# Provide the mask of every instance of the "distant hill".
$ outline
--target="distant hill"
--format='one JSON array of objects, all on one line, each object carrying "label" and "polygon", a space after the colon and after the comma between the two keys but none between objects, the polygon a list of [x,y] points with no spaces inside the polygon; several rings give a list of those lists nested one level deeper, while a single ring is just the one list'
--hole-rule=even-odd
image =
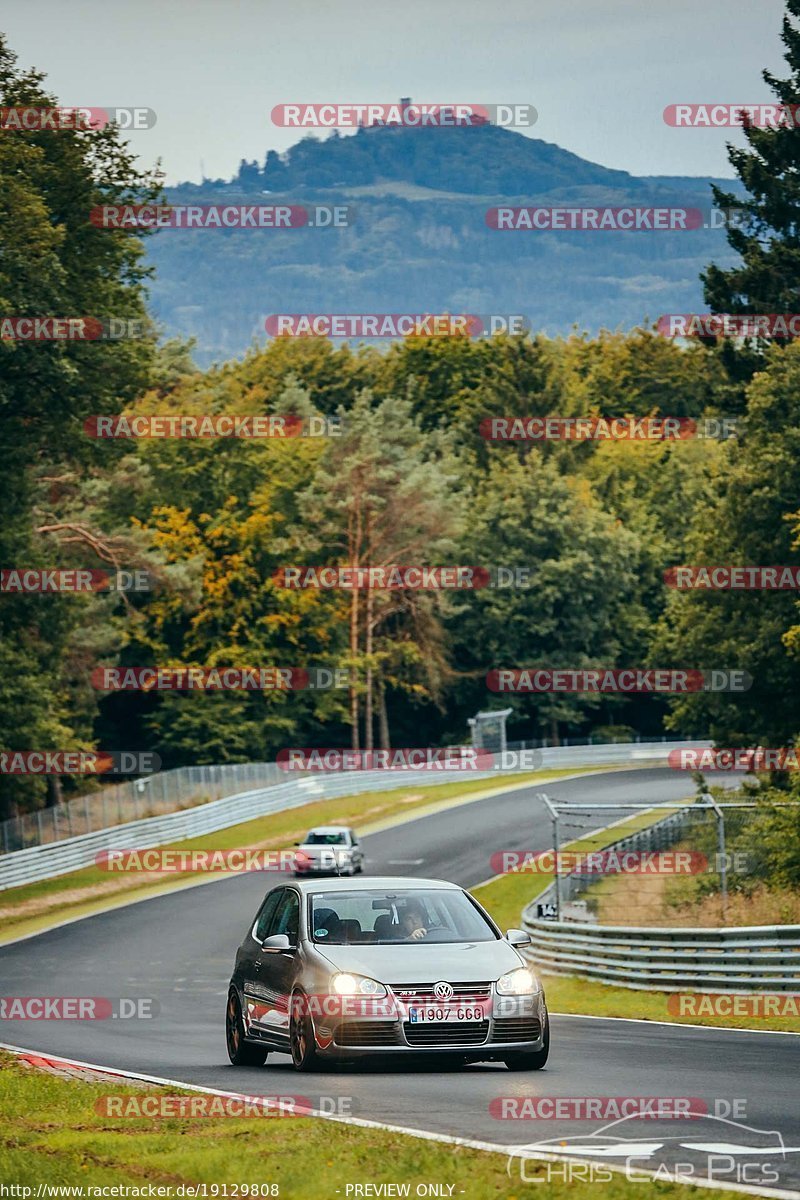
[{"label": "distant hill", "polygon": [[263,164],[243,162],[235,178],[169,188],[169,198],[176,203],[274,203],[351,205],[354,222],[344,229],[162,231],[148,240],[150,259],[158,271],[152,290],[153,309],[168,333],[196,336],[201,364],[240,355],[254,340],[265,340],[264,318],[274,312],[417,312],[524,313],[535,328],[551,333],[631,326],[666,312],[703,310],[699,273],[712,258],[724,266],[734,261],[722,230],[703,228],[688,232],[498,232],[486,227],[485,210],[496,205],[677,205],[711,210],[710,179],[691,177],[637,177],[583,159],[555,145],[492,126],[473,128],[372,128],[346,137],[304,138],[284,155],[269,151]]}]

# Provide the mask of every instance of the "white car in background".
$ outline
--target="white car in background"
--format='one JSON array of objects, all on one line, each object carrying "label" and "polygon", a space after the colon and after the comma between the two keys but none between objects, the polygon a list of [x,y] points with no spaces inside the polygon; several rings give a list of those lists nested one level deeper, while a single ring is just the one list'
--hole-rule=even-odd
[{"label": "white car in background", "polygon": [[309,831],[304,840],[298,844],[295,853],[295,876],[330,874],[337,875],[354,875],[363,873],[365,857],[355,832],[352,828],[331,825],[317,827]]}]

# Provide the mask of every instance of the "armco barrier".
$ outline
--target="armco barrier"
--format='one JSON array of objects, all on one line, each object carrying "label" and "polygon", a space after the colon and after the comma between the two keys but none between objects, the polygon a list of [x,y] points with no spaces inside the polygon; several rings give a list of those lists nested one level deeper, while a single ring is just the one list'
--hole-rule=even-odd
[{"label": "armco barrier", "polygon": [[[135,778],[127,778],[71,798],[61,803],[27,812],[0,821],[0,854],[58,842],[149,817],[169,814],[213,801],[286,782],[287,776],[276,762],[247,762],[210,765],[183,766]],[[508,742],[507,749],[512,752],[540,752],[548,742]],[[565,740],[564,747],[590,746],[594,744],[591,739]],[[291,777],[298,778],[304,773],[298,772]],[[640,742],[638,735],[629,741]]]},{"label": "armco barrier", "polygon": [[[513,778],[514,772],[401,772],[372,771],[368,772],[311,775],[225,797],[193,808],[130,822],[79,836],[0,855],[0,890],[47,879],[93,864],[99,851],[117,849],[144,849],[206,834],[265,815],[324,799],[370,791],[464,781],[468,778],[505,781]],[[540,751],[543,769],[665,761],[670,750],[699,743],[678,741],[547,748]]]},{"label": "armco barrier", "polygon": [[800,926],[729,927],[712,929],[605,927],[586,924],[543,921],[525,916],[522,924],[532,937],[533,946],[526,953],[539,970],[552,974],[566,974],[633,989],[661,991],[688,990],[726,992],[733,991],[800,992]]},{"label": "armco barrier", "polygon": [[[800,926],[701,928],[625,927],[542,919],[534,916],[538,903],[553,902],[555,887],[551,884],[529,904],[522,914],[522,927],[531,935],[532,945],[524,952],[534,966],[544,973],[575,976],[636,990],[724,992],[800,992]],[[660,849],[676,841],[684,824],[682,817],[692,811],[687,808],[633,835],[609,844],[607,849]],[[574,890],[567,875],[563,892],[569,895]]]},{"label": "armco barrier", "polygon": [[20,814],[0,822],[0,853],[7,853],[60,841],[149,817],[168,814],[223,798],[285,782],[286,776],[274,761],[180,767],[137,778],[129,778],[67,800],[60,804]]}]

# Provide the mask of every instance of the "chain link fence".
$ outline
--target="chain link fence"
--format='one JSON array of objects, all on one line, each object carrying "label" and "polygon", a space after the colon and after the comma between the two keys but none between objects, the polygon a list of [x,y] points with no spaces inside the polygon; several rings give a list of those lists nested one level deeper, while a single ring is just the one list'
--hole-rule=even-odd
[{"label": "chain link fence", "polygon": [[[611,927],[653,928],[800,923],[800,895],[797,864],[791,848],[800,826],[800,802],[793,800],[752,801],[746,792],[734,799],[716,799],[706,791],[693,802],[662,815],[639,804],[565,805],[554,808],[554,839],[560,843],[558,877],[537,900],[541,910],[563,921]],[[632,813],[615,823],[624,827],[615,838],[613,824],[595,836],[591,823],[598,810],[645,809],[638,817]],[[643,818],[651,822],[647,827],[630,829],[630,823],[641,824]]]},{"label": "chain link fence", "polygon": [[[232,795],[287,782],[288,774],[273,762],[182,767],[133,780],[127,780],[74,798],[60,805],[41,809],[0,822],[0,853],[8,853],[36,846],[45,845],[150,817],[180,811]],[[648,739],[644,744],[638,736],[599,743],[591,738],[562,739],[559,745],[548,739],[508,742],[508,750],[549,749],[553,751],[594,745],[641,744],[648,746],[673,740],[665,737]],[[307,772],[292,771],[293,778],[302,778]]]},{"label": "chain link fence", "polygon": [[0,825],[0,850],[4,853],[52,843],[146,818],[184,810],[238,793],[286,782],[287,775],[273,762],[184,767],[122,782],[72,799],[63,804],[42,809],[3,821]]},{"label": "chain link fence", "polygon": [[[521,923],[533,941],[526,954],[537,969],[549,974],[574,976],[633,989],[656,991],[692,990],[750,992],[796,992],[800,984],[800,900],[781,892],[770,894],[775,864],[774,848],[764,845],[765,824],[781,813],[787,825],[799,819],[796,801],[770,807],[724,802],[713,808],[691,805],[666,815],[646,828],[614,839],[610,826],[600,832],[603,848],[596,851],[595,872],[584,859],[576,869],[568,869],[572,859],[565,857],[564,873],[535,897],[522,913]],[[661,856],[661,867],[651,873],[643,867],[649,855]],[[689,868],[683,875],[670,865],[679,853]],[[734,889],[727,906],[721,866]],[[726,829],[720,838],[720,817]]]}]

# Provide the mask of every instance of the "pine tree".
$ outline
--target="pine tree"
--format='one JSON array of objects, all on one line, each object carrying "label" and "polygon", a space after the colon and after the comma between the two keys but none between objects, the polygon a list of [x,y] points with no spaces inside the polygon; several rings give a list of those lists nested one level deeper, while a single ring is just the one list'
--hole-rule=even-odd
[{"label": "pine tree", "polygon": [[727,230],[728,243],[741,255],[741,265],[725,271],[712,264],[702,276],[705,298],[713,311],[736,313],[769,313],[796,312],[800,306],[800,31],[790,18],[800,19],[800,0],[787,0],[787,11],[783,19],[782,40],[786,49],[785,59],[792,72],[788,79],[778,79],[765,69],[762,76],[786,111],[786,124],[761,128],[745,122],[744,132],[748,148],[727,147],[729,160],[749,194],[744,200],[713,185],[714,200],[720,209],[740,209],[739,218]]}]

